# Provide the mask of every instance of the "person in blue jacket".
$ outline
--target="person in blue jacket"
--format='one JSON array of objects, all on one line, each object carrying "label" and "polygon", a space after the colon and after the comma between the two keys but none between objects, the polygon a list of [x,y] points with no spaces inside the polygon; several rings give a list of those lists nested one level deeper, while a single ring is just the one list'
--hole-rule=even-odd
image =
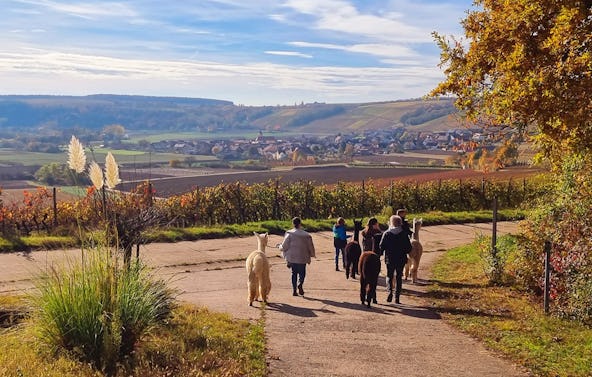
[{"label": "person in blue jacket", "polygon": [[336,222],[333,226],[332,230],[333,230],[334,243],[335,251],[335,270],[339,272],[339,254],[342,253],[342,265],[345,270],[345,256],[344,249],[347,243],[347,239],[345,221],[344,217],[339,217]]}]

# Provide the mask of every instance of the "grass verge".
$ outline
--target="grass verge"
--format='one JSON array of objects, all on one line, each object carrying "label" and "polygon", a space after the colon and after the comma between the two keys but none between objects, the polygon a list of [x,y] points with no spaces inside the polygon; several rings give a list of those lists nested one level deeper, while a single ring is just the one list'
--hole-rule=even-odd
[{"label": "grass verge", "polygon": [[483,272],[483,267],[476,244],[451,249],[437,263],[433,269],[433,277],[435,284],[428,294],[435,310],[441,313],[443,318],[467,333],[481,340],[487,347],[500,353],[518,364],[522,365],[538,376],[592,376],[592,329],[576,322],[545,315],[540,302],[508,286],[490,286]]},{"label": "grass verge", "polygon": [[[266,372],[264,327],[262,322],[253,323],[243,320],[236,320],[227,315],[188,305],[183,303],[173,311],[173,316],[166,324],[154,328],[147,336],[143,337],[133,359],[118,367],[118,375],[133,376],[251,376],[255,377],[264,376]],[[91,368],[88,364],[77,361],[66,353],[54,353],[36,340],[32,323],[21,317],[22,322],[0,329],[0,376],[10,377],[15,376],[79,377],[102,376],[102,374]],[[20,298],[0,296],[0,312],[26,311]]]},{"label": "grass verge", "polygon": [[[223,225],[176,228],[156,229],[145,235],[146,242],[167,242],[190,241],[205,239],[222,238],[252,235],[252,231],[263,232],[269,232],[270,234],[283,235],[286,230],[292,228],[291,220],[268,220],[259,222],[249,222],[242,224]],[[17,237],[9,239],[0,237],[0,252],[39,250],[78,247],[80,242],[76,237],[62,236],[33,235],[24,237]],[[414,217],[423,218],[423,226],[466,223],[480,223],[492,221],[492,211],[450,212],[432,211],[434,212],[418,213],[408,216],[408,221]],[[304,219],[303,223],[306,230],[310,232],[330,231],[336,219]],[[512,209],[498,211],[498,221],[504,221],[524,219],[525,211]],[[377,219],[385,228],[388,221],[388,215],[376,215]],[[353,230],[353,221],[346,219],[346,225]]]}]

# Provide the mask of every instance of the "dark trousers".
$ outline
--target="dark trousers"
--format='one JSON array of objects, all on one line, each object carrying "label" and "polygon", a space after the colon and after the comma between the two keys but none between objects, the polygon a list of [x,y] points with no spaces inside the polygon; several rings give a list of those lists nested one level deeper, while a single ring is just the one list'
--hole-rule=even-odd
[{"label": "dark trousers", "polygon": [[292,263],[291,264],[292,275],[291,275],[293,291],[296,291],[298,285],[303,285],[304,280],[306,275],[306,264],[302,264]]},{"label": "dark trousers", "polygon": [[403,275],[404,265],[398,265],[386,263],[387,271],[386,283],[388,292],[392,294],[393,288],[393,275],[395,275],[395,297],[399,299],[402,289],[402,281]]}]

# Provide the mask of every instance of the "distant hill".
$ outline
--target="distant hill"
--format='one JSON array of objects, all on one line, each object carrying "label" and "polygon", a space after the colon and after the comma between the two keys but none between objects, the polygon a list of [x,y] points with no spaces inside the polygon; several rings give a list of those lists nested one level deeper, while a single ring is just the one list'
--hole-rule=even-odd
[{"label": "distant hill", "polygon": [[375,103],[345,104],[331,104],[317,103],[294,106],[236,106],[230,101],[196,98],[113,95],[102,94],[85,96],[26,96],[8,95],[0,96],[0,129],[34,130],[38,128],[63,130],[77,127],[100,129],[108,125],[119,124],[131,130],[187,131],[262,130],[277,130],[332,134],[340,132],[354,132],[402,127],[415,130],[436,131],[463,127],[451,99],[431,100],[411,100]]}]

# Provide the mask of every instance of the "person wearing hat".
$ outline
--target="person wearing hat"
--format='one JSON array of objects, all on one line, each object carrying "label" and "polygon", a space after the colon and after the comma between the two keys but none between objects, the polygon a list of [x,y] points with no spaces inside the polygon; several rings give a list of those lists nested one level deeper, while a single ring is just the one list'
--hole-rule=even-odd
[{"label": "person wearing hat", "polygon": [[301,218],[295,216],[292,220],[293,228],[285,233],[284,240],[278,247],[282,252],[283,256],[287,262],[288,267],[291,268],[292,273],[291,277],[293,290],[293,296],[304,295],[303,285],[306,274],[306,265],[311,263],[311,257],[316,257],[315,250],[311,235],[302,228]]},{"label": "person wearing hat", "polygon": [[413,235],[413,231],[412,231],[409,223],[405,218],[407,214],[407,209],[405,208],[401,208],[396,211],[396,215],[400,217],[402,221],[402,228],[405,233],[410,237]]}]

